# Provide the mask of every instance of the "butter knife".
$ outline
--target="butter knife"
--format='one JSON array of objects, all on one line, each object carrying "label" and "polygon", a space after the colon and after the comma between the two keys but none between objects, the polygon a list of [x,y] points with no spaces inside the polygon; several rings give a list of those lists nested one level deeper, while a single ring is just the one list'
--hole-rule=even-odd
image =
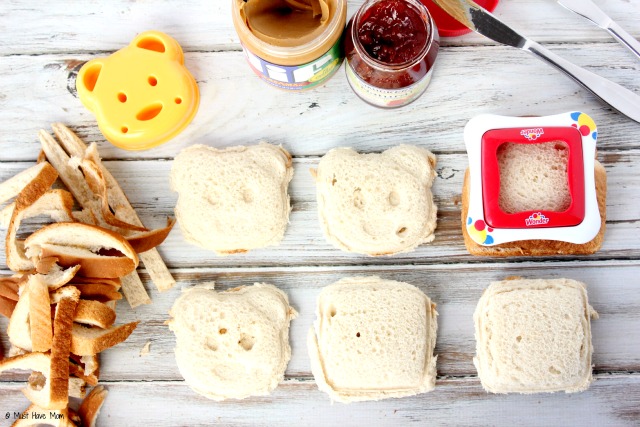
[{"label": "butter knife", "polygon": [[465,26],[499,43],[514,47],[528,52],[564,73],[611,107],[635,121],[640,123],[640,96],[607,79],[579,67],[551,52],[534,41],[522,36],[484,9],[471,0],[434,0],[432,1]]},{"label": "butter knife", "polygon": [[567,9],[585,18],[601,28],[607,31],[619,42],[626,47],[640,60],[640,43],[616,23],[595,4],[590,0],[558,0],[558,3]]}]

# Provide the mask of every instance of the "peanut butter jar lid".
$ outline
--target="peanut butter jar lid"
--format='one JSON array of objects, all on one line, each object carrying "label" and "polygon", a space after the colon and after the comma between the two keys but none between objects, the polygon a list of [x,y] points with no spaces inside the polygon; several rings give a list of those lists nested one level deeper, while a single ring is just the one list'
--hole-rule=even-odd
[{"label": "peanut butter jar lid", "polygon": [[347,0],[232,0],[232,14],[234,26],[244,47],[260,58],[275,64],[288,66],[305,64],[320,57],[339,41],[346,23]]},{"label": "peanut butter jar lid", "polygon": [[[471,32],[471,30],[467,27],[453,18],[431,0],[420,0],[427,8],[432,16],[438,29],[439,35],[442,37],[457,37]],[[475,0],[476,3],[490,12],[493,12],[500,0]]]}]

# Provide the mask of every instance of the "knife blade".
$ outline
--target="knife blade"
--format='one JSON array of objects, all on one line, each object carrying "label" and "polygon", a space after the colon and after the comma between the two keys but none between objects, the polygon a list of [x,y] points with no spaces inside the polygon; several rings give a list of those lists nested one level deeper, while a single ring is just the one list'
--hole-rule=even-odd
[{"label": "knife blade", "polygon": [[569,10],[585,18],[601,28],[607,31],[620,43],[626,47],[640,60],[640,43],[622,28],[607,15],[594,3],[590,0],[558,0],[559,4]]},{"label": "knife blade", "polygon": [[534,41],[521,35],[471,0],[434,0],[432,1],[454,18],[472,30],[497,42],[526,51],[564,73],[611,107],[640,124],[640,96],[607,79],[586,70],[564,59],[548,50]]}]

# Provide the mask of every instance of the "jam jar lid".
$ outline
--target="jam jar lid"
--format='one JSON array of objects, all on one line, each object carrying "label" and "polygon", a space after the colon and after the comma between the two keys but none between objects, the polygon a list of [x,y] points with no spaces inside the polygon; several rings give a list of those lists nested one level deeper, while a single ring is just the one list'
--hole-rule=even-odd
[{"label": "jam jar lid", "polygon": [[[471,30],[453,18],[438,6],[431,0],[420,0],[427,8],[432,16],[438,29],[439,35],[442,37],[457,37],[471,32]],[[490,12],[494,11],[499,1],[500,0],[475,0],[476,3]]]}]

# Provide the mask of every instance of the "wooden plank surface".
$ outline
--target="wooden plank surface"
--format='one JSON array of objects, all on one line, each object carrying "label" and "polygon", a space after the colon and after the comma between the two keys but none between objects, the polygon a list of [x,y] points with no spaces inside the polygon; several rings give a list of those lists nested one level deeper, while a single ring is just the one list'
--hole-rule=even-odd
[{"label": "wooden plank surface", "polygon": [[[640,205],[640,125],[611,110],[573,82],[526,53],[494,43],[476,34],[443,40],[432,83],[426,93],[410,106],[390,111],[369,107],[353,94],[341,69],[327,84],[315,90],[294,94],[271,88],[253,75],[244,59],[230,17],[231,1],[128,1],[93,2],[5,0],[0,7],[0,182],[33,164],[39,150],[37,131],[55,121],[65,122],[89,142],[97,142],[102,157],[147,225],[160,226],[171,213],[178,196],[169,189],[170,160],[183,148],[197,142],[222,147],[266,141],[282,145],[294,155],[294,178],[289,188],[293,210],[282,245],[223,258],[185,243],[177,226],[160,250],[178,281],[176,288],[159,294],[142,268],[141,275],[154,303],[131,310],[125,302],[118,305],[118,323],[140,320],[140,325],[127,341],[103,354],[102,383],[111,391],[97,424],[101,426],[304,425],[538,425],[638,425],[640,418]],[[461,134],[467,121],[477,114],[544,115],[576,110],[588,112],[598,124],[598,157],[608,171],[607,228],[603,249],[593,256],[494,259],[471,257],[465,250],[460,230],[460,194],[467,158]],[[305,337],[315,318],[315,300],[321,288],[345,276],[372,275],[414,283],[439,305],[438,383],[433,393],[408,398],[344,405],[330,403],[328,397],[317,389],[310,372]],[[593,325],[595,383],[586,393],[542,395],[489,395],[482,390],[471,360],[475,352],[472,315],[479,296],[490,282],[509,276],[573,278],[587,283],[591,303],[601,316]],[[174,360],[175,338],[166,325],[168,311],[181,289],[205,281],[215,281],[220,290],[261,281],[274,284],[285,291],[301,316],[293,321],[290,336],[293,351],[284,382],[268,397],[216,403],[194,394],[183,382]],[[379,151],[401,143],[418,144],[438,154],[437,178],[433,190],[438,209],[436,240],[414,252],[393,257],[375,258],[341,252],[326,242],[317,221],[314,183],[308,171],[329,148],[348,145],[365,152]],[[76,71],[86,61],[124,47],[138,32],[157,28],[175,37],[185,49],[186,64],[197,79],[201,94],[200,109],[192,124],[174,140],[152,150],[128,153],[105,142],[91,114],[80,104],[74,89]],[[551,1],[516,0],[500,2],[495,15],[569,60],[640,94],[640,63],[606,33]],[[28,405],[20,390],[27,373],[11,373],[0,377],[0,425],[10,425],[4,413],[24,410]],[[640,39],[640,0],[596,0],[599,6],[635,37]],[[0,319],[0,344],[7,350],[6,320]],[[0,245],[0,274],[10,274],[4,267],[4,245]],[[349,16],[363,1],[349,0]],[[141,357],[140,350],[150,341],[150,354]],[[37,221],[23,228],[28,233]]]},{"label": "wooden plank surface", "polygon": [[[279,246],[260,249],[248,253],[221,257],[185,242],[179,230],[179,224],[160,250],[171,267],[247,265],[262,266],[266,265],[371,264],[425,263],[441,262],[444,256],[448,262],[477,262],[478,258],[467,254],[460,231],[460,196],[467,160],[465,154],[443,154],[438,157],[437,176],[433,189],[438,211],[438,224],[435,241],[420,247],[414,252],[387,257],[370,257],[342,252],[330,245],[324,237],[318,221],[315,185],[308,169],[317,167],[318,157],[294,159],[294,175],[290,188],[293,210],[284,239]],[[588,257],[576,257],[582,260],[640,256],[640,209],[640,183],[636,178],[634,165],[640,164],[640,150],[615,151],[600,156],[607,170],[608,188],[608,222],[605,241],[602,250]],[[107,161],[106,165],[120,183],[144,221],[150,226],[161,226],[171,214],[178,195],[170,190],[169,179],[171,162],[162,160],[141,162],[131,161]],[[0,181],[27,167],[31,163],[0,163]],[[4,258],[4,247],[0,245],[0,258]],[[511,258],[515,261],[523,258]]]},{"label": "wooden plank surface", "polygon": [[[125,382],[107,383],[109,394],[100,416],[101,425],[118,426],[131,426],[139,420],[146,425],[162,427],[195,426],[321,426],[336,425],[348,427],[369,426],[449,425],[498,425],[539,426],[560,425],[559,420],[583,420],[580,426],[636,426],[639,417],[640,399],[624,393],[628,390],[640,388],[640,375],[623,376],[606,374],[596,376],[596,383],[587,392],[576,394],[531,395],[488,395],[482,389],[477,379],[441,379],[437,381],[436,391],[412,397],[381,402],[364,402],[347,405],[331,404],[324,393],[318,391],[314,383],[310,381],[291,380],[280,385],[270,396],[239,401],[228,401],[216,404],[192,392],[184,383],[163,381],[134,383]],[[19,391],[20,384],[10,383],[0,390],[0,398],[3,402],[0,415],[4,418],[7,408],[25,408],[24,399]],[[135,405],[135,418],[125,409]],[[136,396],[137,402],[131,403],[131,396]],[[154,402],[158,405],[150,406],[146,402]],[[159,395],[158,389],[165,390]]]},{"label": "wooden plank surface", "polygon": [[[192,124],[173,140],[152,150],[133,152],[118,149],[105,142],[96,125],[94,116],[84,108],[75,96],[75,70],[93,56],[72,54],[0,57],[0,71],[5,89],[0,97],[3,125],[0,129],[0,148],[3,160],[32,160],[38,151],[37,131],[52,122],[61,121],[69,124],[88,142],[98,141],[101,155],[107,159],[152,158],[173,158],[182,148],[195,143],[213,143],[218,147],[257,143],[261,140],[285,145],[294,156],[323,155],[328,149],[348,142],[362,151],[381,150],[400,143],[421,144],[436,152],[464,152],[463,127],[471,117],[483,113],[510,115],[546,115],[579,109],[591,115],[599,127],[599,150],[633,148],[638,141],[631,136],[640,133],[640,125],[613,111],[566,77],[526,53],[511,48],[494,46],[478,47],[444,47],[439,55],[432,82],[425,94],[409,106],[389,111],[367,105],[353,94],[347,82],[343,67],[321,89],[293,94],[266,85],[251,72],[241,52],[186,52],[186,64],[197,79],[201,95],[200,109]],[[640,63],[616,43],[575,44],[568,43],[552,48],[555,52],[640,94]]]}]

